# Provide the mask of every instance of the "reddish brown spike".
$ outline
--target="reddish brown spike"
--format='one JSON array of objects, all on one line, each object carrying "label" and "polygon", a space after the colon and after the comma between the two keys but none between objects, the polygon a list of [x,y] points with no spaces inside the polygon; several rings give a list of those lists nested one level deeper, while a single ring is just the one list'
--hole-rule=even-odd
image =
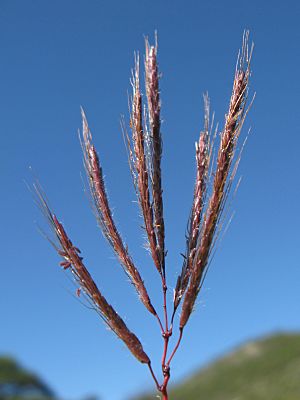
[{"label": "reddish brown spike", "polygon": [[132,84],[133,92],[131,108],[131,123],[133,150],[134,157],[132,157],[132,163],[135,170],[137,195],[143,215],[146,231],[149,243],[149,248],[155,265],[159,272],[161,272],[160,256],[154,224],[153,217],[153,208],[150,196],[149,187],[149,174],[145,152],[145,142],[143,126],[143,120],[142,99],[140,91],[139,78],[139,57],[137,54],[135,61],[135,69],[133,75]]},{"label": "reddish brown spike", "polygon": [[207,209],[204,215],[204,222],[201,230],[196,252],[194,259],[192,272],[188,289],[185,294],[180,321],[180,327],[183,328],[186,324],[191,314],[197,297],[204,272],[208,264],[210,254],[217,225],[224,207],[224,203],[227,194],[226,185],[231,175],[231,166],[234,158],[237,141],[244,121],[250,72],[250,57],[247,52],[248,44],[248,35],[246,32],[243,42],[243,48],[238,60],[229,107],[228,115],[226,115],[224,128],[221,134],[220,144],[216,164],[216,170],[214,174],[212,193],[210,197]]},{"label": "reddish brown spike", "polygon": [[89,129],[87,120],[83,110],[82,109],[83,128],[82,147],[83,149],[85,165],[90,185],[91,193],[94,201],[95,207],[102,231],[115,252],[124,270],[132,282],[142,302],[148,310],[151,313],[156,316],[157,314],[153,306],[143,281],[138,270],[134,264],[127,247],[123,242],[115,224],[109,204],[104,182],[102,170],[96,150],[91,141],[92,137]]},{"label": "reddish brown spike", "polygon": [[161,128],[161,119],[160,115],[161,105],[160,101],[159,78],[157,59],[157,46],[150,46],[148,40],[146,39],[145,44],[146,48],[145,63],[145,81],[148,106],[149,131],[151,147],[151,172],[152,194],[154,217],[154,226],[156,234],[160,258],[160,264],[161,272],[165,278],[165,229],[163,213],[163,206],[161,170],[162,145]]},{"label": "reddish brown spike", "polygon": [[[51,211],[45,199],[36,187],[37,192],[41,207],[44,211],[45,215],[50,222],[52,228],[61,247],[58,251],[59,254],[64,254],[67,259],[69,260],[68,265],[62,262],[63,266],[69,268],[72,272],[73,276],[82,289],[101,316],[105,322],[126,345],[131,352],[140,362],[148,364],[150,363],[150,359],[144,351],[141,343],[134,333],[130,331],[125,323],[122,319],[101,293],[84,264],[83,265],[82,257],[79,257],[76,246],[73,245],[63,226],[58,220],[58,219]],[[81,293],[77,289],[77,295]]]},{"label": "reddish brown spike", "polygon": [[189,224],[189,229],[187,241],[187,251],[185,256],[181,273],[177,280],[177,281],[174,293],[174,308],[173,315],[174,315],[186,290],[192,269],[194,258],[196,253],[197,243],[201,226],[202,217],[205,201],[207,189],[208,173],[210,161],[210,153],[211,153],[209,141],[210,129],[210,112],[208,95],[204,95],[204,107],[205,111],[204,116],[204,131],[200,132],[199,140],[196,144],[196,170],[197,170],[191,214]]}]

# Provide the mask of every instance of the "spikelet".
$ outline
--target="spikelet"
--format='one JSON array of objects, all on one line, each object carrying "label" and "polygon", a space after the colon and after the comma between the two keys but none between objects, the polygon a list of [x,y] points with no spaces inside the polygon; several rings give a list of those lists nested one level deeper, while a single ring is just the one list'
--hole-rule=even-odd
[{"label": "spikelet", "polygon": [[160,272],[165,277],[165,232],[163,212],[162,186],[161,173],[162,142],[161,131],[161,121],[160,112],[161,108],[159,86],[159,77],[157,61],[157,42],[155,46],[150,46],[147,38],[145,42],[146,47],[145,62],[145,81],[148,110],[149,133],[151,148],[151,160],[150,158],[151,168],[152,198],[153,202],[154,218],[154,228],[155,228],[160,259]]},{"label": "spikelet", "polygon": [[214,241],[218,222],[220,219],[228,193],[232,179],[232,174],[235,174],[236,168],[231,169],[234,158],[237,141],[246,115],[246,106],[250,73],[250,64],[252,49],[249,56],[248,47],[248,32],[245,32],[243,40],[243,47],[238,59],[228,113],[225,119],[225,125],[221,134],[220,145],[218,152],[216,164],[216,169],[214,175],[212,192],[204,215],[204,219],[199,238],[195,256],[193,262],[189,285],[184,298],[180,320],[180,327],[182,328],[186,325],[194,306],[209,259]]},{"label": "spikelet", "polygon": [[56,216],[52,213],[38,185],[34,185],[37,194],[40,207],[47,219],[58,241],[59,246],[54,245],[58,253],[63,259],[61,266],[65,269],[69,269],[82,291],[86,296],[89,301],[95,308],[103,320],[109,327],[125,344],[134,356],[142,363],[150,364],[150,359],[144,351],[141,343],[134,333],[130,331],[122,319],[101,293],[84,264],[83,259],[78,248],[74,246],[67,234],[63,226],[58,220]]},{"label": "spikelet", "polygon": [[84,157],[85,168],[87,173],[90,189],[95,206],[96,214],[98,220],[103,233],[115,252],[125,272],[133,284],[142,302],[151,314],[156,315],[156,312],[151,302],[143,281],[138,270],[135,266],[126,246],[124,244],[119,232],[113,219],[106,192],[102,170],[96,150],[92,142],[92,137],[84,111],[82,110],[83,129],[82,138],[82,146]]},{"label": "spikelet", "polygon": [[[131,167],[134,171],[135,181],[135,186],[138,199],[143,216],[145,229],[148,237],[149,247],[154,264],[159,272],[161,271],[160,256],[159,249],[157,245],[156,230],[154,229],[153,212],[153,208],[149,188],[149,176],[145,150],[145,139],[143,125],[143,121],[142,98],[140,90],[139,75],[139,57],[137,54],[135,61],[135,69],[133,73],[132,84],[133,93],[131,105],[131,115],[130,124],[132,132],[132,149],[130,146],[131,158]],[[126,141],[130,144],[130,140],[128,137]]]},{"label": "spikelet", "polygon": [[209,105],[209,99],[206,94],[204,97],[204,106],[205,110],[204,119],[204,130],[200,132],[199,140],[195,143],[196,153],[196,170],[197,170],[191,214],[189,224],[189,230],[187,240],[187,248],[180,277],[178,277],[174,293],[174,314],[178,307],[187,287],[189,280],[197,246],[206,194],[210,156],[211,155],[209,139],[210,130],[209,123],[209,116],[210,112]]}]

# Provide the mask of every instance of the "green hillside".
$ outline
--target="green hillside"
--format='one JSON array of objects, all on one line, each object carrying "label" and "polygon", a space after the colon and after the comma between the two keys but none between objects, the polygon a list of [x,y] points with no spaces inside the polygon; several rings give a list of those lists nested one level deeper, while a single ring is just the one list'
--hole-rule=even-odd
[{"label": "green hillside", "polygon": [[[222,358],[212,363],[170,391],[170,400],[300,400],[300,334],[280,334],[248,343]],[[158,397],[152,396],[140,397],[140,400],[153,400]]]}]

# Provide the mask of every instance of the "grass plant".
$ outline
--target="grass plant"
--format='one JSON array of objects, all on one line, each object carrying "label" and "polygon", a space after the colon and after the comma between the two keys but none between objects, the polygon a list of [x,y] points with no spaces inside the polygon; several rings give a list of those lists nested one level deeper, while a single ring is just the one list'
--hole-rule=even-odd
[{"label": "grass plant", "polygon": [[[162,313],[158,312],[154,307],[142,278],[140,269],[134,261],[116,225],[106,191],[100,159],[94,144],[86,116],[82,109],[82,124],[81,143],[85,167],[96,217],[104,236],[115,253],[120,264],[130,280],[142,303],[157,321],[163,343],[161,367],[161,379],[152,368],[151,359],[144,349],[140,339],[134,334],[98,288],[83,260],[80,250],[74,245],[62,224],[49,207],[45,196],[38,183],[34,184],[39,204],[49,223],[56,238],[51,242],[62,260],[60,264],[63,269],[69,270],[78,286],[77,295],[81,294],[98,313],[105,323],[123,342],[135,358],[148,367],[157,389],[163,400],[168,400],[168,387],[171,363],[183,337],[183,333],[193,310],[204,280],[224,222],[227,200],[232,188],[240,158],[237,145],[248,108],[248,93],[252,47],[248,49],[248,40],[249,32],[245,32],[235,71],[232,92],[223,128],[219,131],[211,121],[210,102],[207,93],[204,97],[204,124],[195,147],[196,167],[196,176],[192,203],[186,238],[186,247],[181,272],[177,279],[174,293],[172,314],[168,316],[167,297],[168,284],[167,279],[164,213],[161,164],[162,152],[161,117],[161,106],[159,82],[160,76],[157,57],[158,48],[157,41],[153,47],[146,38],[145,45],[144,72],[145,80],[145,103],[141,92],[140,75],[140,58],[137,53],[131,81],[132,91],[130,102],[130,135],[123,120],[122,127],[128,149],[129,161],[134,186],[143,219],[150,253],[161,283],[162,293]],[[170,337],[176,333],[178,337],[177,344],[170,350]],[[181,307],[179,326],[175,330],[174,317]],[[214,158],[214,149],[218,144],[218,149]]]}]

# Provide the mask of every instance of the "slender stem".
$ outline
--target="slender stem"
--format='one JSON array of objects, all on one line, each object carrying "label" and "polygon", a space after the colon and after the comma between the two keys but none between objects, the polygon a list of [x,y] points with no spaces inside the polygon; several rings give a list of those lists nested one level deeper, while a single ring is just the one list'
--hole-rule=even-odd
[{"label": "slender stem", "polygon": [[171,317],[170,330],[171,332],[173,328],[174,319],[177,309],[177,307],[175,308],[174,306],[173,312]]},{"label": "slender stem", "polygon": [[175,346],[173,351],[166,365],[168,368],[174,356],[177,351],[182,339],[183,333],[183,328],[180,328],[180,334],[176,345]]},{"label": "slender stem", "polygon": [[151,365],[151,362],[150,362],[147,364],[153,379],[156,385],[158,391],[161,391],[161,388],[156,377]]},{"label": "slender stem", "polygon": [[166,360],[168,347],[169,340],[169,336],[166,335],[166,332],[164,335],[164,348],[162,358],[162,368],[163,372],[166,364]]},{"label": "slender stem", "polygon": [[162,279],[163,299],[164,318],[165,320],[165,329],[163,333],[164,343],[164,348],[162,358],[162,368],[163,372],[164,372],[166,364],[166,360],[167,354],[168,349],[169,339],[172,334],[172,330],[169,330],[168,320],[167,301],[166,296],[167,290],[166,279],[164,274],[161,275]]},{"label": "slender stem", "polygon": [[165,330],[167,333],[168,329],[168,318],[167,305],[167,301],[166,296],[167,290],[166,279],[164,275],[162,275],[162,279],[163,295],[163,306],[164,310],[165,324]]},{"label": "slender stem", "polygon": [[164,374],[164,381],[160,389],[160,393],[161,392],[163,396],[163,400],[168,400],[168,397],[167,388],[170,377],[170,369],[169,367],[165,367]]},{"label": "slender stem", "polygon": [[162,370],[164,378],[162,385],[159,385],[158,381],[155,375],[150,362],[148,363],[148,367],[155,383],[158,391],[162,393],[163,400],[168,400],[167,386],[170,378],[170,369],[169,364],[170,363],[166,364],[166,360],[167,356],[169,340],[172,334],[172,329],[169,329],[168,315],[167,304],[167,295],[166,297],[167,290],[167,286],[166,281],[165,272],[161,273],[163,296],[163,302],[164,318],[165,328],[160,318],[156,313],[156,317],[160,327],[164,341],[164,345],[162,357]]},{"label": "slender stem", "polygon": [[158,321],[161,331],[162,334],[164,334],[165,330],[164,332],[164,328],[160,318],[157,313],[156,316],[156,317]]}]

